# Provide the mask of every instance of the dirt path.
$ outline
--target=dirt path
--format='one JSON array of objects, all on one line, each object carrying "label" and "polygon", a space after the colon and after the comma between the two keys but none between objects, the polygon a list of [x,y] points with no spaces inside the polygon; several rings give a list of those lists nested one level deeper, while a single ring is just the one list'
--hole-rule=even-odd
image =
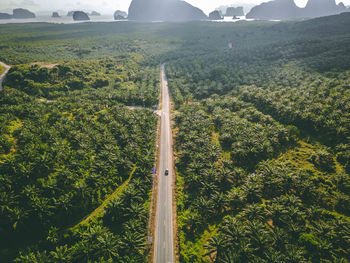
[{"label": "dirt path", "polygon": [[10,66],[5,64],[2,62],[0,62],[0,65],[4,67],[5,67],[5,71],[0,75],[0,92],[2,89],[2,85],[4,78],[5,80],[6,75],[11,67]]}]

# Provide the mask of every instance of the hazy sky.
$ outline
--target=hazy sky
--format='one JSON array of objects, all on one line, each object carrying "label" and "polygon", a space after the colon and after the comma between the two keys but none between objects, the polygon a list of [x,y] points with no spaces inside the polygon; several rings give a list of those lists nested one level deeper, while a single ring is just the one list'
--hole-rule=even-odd
[{"label": "hazy sky", "polygon": [[[0,10],[8,10],[19,7],[27,8],[33,11],[55,11],[60,10],[64,11],[73,10],[77,10],[75,9],[90,11],[95,10],[104,14],[108,14],[112,13],[116,10],[119,9],[127,11],[131,0],[0,0]],[[258,4],[262,2],[266,2],[269,0],[188,0],[186,1],[200,8],[207,13],[213,10],[217,7],[221,5],[233,5],[252,4]],[[307,0],[294,0],[297,5],[302,7],[306,5]],[[350,5],[350,0],[337,0],[337,4],[342,1],[345,5]]]}]

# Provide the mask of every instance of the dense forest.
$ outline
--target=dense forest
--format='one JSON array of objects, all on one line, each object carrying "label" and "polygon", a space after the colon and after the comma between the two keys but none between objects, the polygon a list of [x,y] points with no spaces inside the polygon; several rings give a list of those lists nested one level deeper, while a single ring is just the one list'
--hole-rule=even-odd
[{"label": "dense forest", "polygon": [[156,146],[157,116],[154,112],[159,102],[159,64],[165,62],[173,103],[176,178],[179,262],[349,262],[350,256],[350,14],[343,14],[306,21],[214,23],[208,22],[174,23],[87,23],[68,25],[58,25],[38,23],[0,25],[0,60],[12,66],[6,78],[0,96],[0,262],[148,262],[147,233]]},{"label": "dense forest", "polygon": [[230,28],[230,38],[222,31],[211,32],[221,41],[209,45],[195,33],[187,41],[193,46],[184,58],[173,52],[166,54],[169,59],[167,70],[170,88],[173,96],[177,131],[175,139],[178,201],[179,255],[180,262],[348,262],[350,258],[350,194],[350,88],[350,15],[341,15],[303,22],[283,23],[271,25],[267,23],[254,26],[244,25]]},{"label": "dense forest", "polygon": [[[157,117],[152,107],[158,104],[159,84],[158,67],[140,65],[144,59],[142,55],[130,53],[112,58],[47,64],[41,63],[22,64],[13,66],[8,74],[0,98],[1,135],[0,140],[0,164],[1,244],[3,261],[16,257],[15,262],[101,262],[105,261],[126,262],[145,261],[147,256],[146,240],[152,178],[151,171],[154,163]],[[104,209],[93,211],[100,206]]]}]

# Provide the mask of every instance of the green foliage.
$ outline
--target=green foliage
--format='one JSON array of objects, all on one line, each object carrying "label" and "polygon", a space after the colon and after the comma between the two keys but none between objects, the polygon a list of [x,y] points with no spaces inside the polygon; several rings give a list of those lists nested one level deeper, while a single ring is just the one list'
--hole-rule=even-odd
[{"label": "green foliage", "polygon": [[[349,13],[309,21],[215,23],[208,22],[174,23],[90,23],[59,25],[37,23],[0,25],[0,60],[12,65],[0,97],[0,219],[1,251],[8,251],[3,261],[32,262],[146,262],[146,236],[149,198],[152,180],[149,172],[153,166],[157,117],[150,108],[159,102],[159,62],[165,63],[175,109],[176,136],[175,141],[178,196],[178,222],[181,262],[346,262],[349,258],[349,207],[350,127],[349,88],[350,56]],[[75,225],[106,201],[103,215],[67,233],[66,229]],[[122,194],[109,201],[108,197],[124,182],[128,183]],[[130,182],[126,181],[135,164],[138,168]]]},{"label": "green foliage", "polygon": [[[128,54],[128,59],[118,58],[64,63],[48,68],[44,65],[18,65],[13,67],[6,80],[5,86],[0,97],[0,131],[0,172],[1,240],[0,245],[11,253],[2,255],[5,261],[14,256],[20,246],[22,251],[16,262],[79,262],[104,258],[126,262],[144,259],[148,214],[144,213],[142,224],[137,227],[114,236],[114,230],[107,219],[100,221],[96,219],[86,226],[66,232],[65,230],[80,221],[103,203],[107,204],[112,193],[126,181],[140,192],[137,205],[142,206],[148,201],[151,184],[150,172],[153,166],[154,158],[157,117],[149,108],[133,110],[125,105],[151,106],[158,103],[158,68],[138,66],[143,58],[136,54]],[[123,220],[123,224],[130,224],[141,215],[131,210],[131,216]],[[138,166],[138,170],[132,178],[128,178],[133,166]],[[87,232],[99,231],[93,238],[86,238]],[[138,242],[132,246],[126,245],[128,241]],[[111,84],[118,78],[118,88]],[[122,224],[119,217],[114,224]]]},{"label": "green foliage", "polygon": [[99,97],[108,95],[109,98],[128,105],[137,105],[150,107],[158,103],[158,88],[157,69],[150,67],[142,67],[142,70],[137,63],[140,58],[135,54],[130,54],[125,61],[125,56],[101,60],[94,60],[90,61],[65,63],[57,65],[52,68],[48,68],[38,65],[18,65],[13,67],[10,71],[7,76],[5,85],[18,89],[30,95],[50,100],[54,100],[59,97],[66,96],[70,93],[76,96],[83,96],[94,95]]},{"label": "green foliage", "polygon": [[152,35],[155,31],[160,29],[162,25],[152,24],[145,24],[116,22],[114,23],[106,23],[60,24],[34,23],[30,24],[16,24],[0,25],[0,50],[1,48],[0,60],[12,65],[25,63],[29,63],[43,61],[73,61],[97,59],[135,53],[143,55],[150,55],[158,53],[166,48],[162,45]]},{"label": "green foliage", "polygon": [[[324,262],[345,261],[349,259],[347,235],[349,227],[349,194],[348,190],[349,168],[349,75],[350,65],[342,59],[349,56],[349,32],[344,25],[349,19],[349,14],[303,22],[247,24],[243,23],[226,28],[215,25],[206,25],[210,35],[203,32],[204,25],[195,24],[184,37],[181,49],[166,54],[169,83],[177,112],[175,118],[177,130],[175,141],[176,165],[178,172],[178,219],[180,250],[180,262]],[[212,225],[218,225],[219,229],[216,235],[207,238],[207,244],[200,239]],[[228,43],[232,43],[233,48],[228,48]]]}]

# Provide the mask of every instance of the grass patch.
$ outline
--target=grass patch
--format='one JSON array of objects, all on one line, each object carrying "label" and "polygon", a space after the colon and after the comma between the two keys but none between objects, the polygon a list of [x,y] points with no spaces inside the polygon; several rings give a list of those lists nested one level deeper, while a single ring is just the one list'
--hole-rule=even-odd
[{"label": "grass patch", "polygon": [[314,176],[323,176],[331,174],[340,173],[344,172],[344,169],[341,164],[337,161],[335,156],[332,157],[334,163],[333,167],[334,171],[325,171],[316,166],[313,162],[312,159],[323,146],[318,144],[312,145],[303,141],[298,141],[299,146],[281,155],[277,160],[281,163],[292,168],[297,169],[301,169],[311,171]]},{"label": "grass patch", "polygon": [[221,146],[220,141],[220,134],[217,132],[213,131],[212,134],[212,144],[218,146],[221,150],[221,158],[224,160],[231,160],[231,152],[229,151],[224,151]]},{"label": "grass patch", "polygon": [[186,262],[201,263],[211,262],[210,258],[206,255],[208,251],[203,247],[208,244],[208,240],[214,236],[217,232],[218,230],[217,226],[209,226],[207,230],[204,231],[200,238],[194,241],[195,242],[187,241],[186,240],[183,232],[180,233],[180,253],[182,261],[182,262]]},{"label": "grass patch", "polygon": [[2,75],[5,71],[6,70],[4,66],[0,65],[0,75]]}]

